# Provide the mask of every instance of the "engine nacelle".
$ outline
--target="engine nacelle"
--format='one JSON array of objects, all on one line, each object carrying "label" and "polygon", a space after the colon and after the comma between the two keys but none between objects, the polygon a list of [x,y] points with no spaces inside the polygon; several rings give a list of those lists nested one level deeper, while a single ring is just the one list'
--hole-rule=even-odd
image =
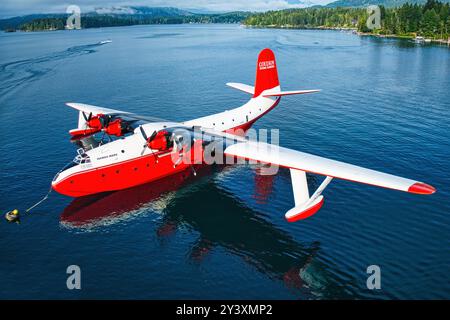
[{"label": "engine nacelle", "polygon": [[170,139],[170,135],[166,130],[162,130],[158,132],[154,138],[153,137],[149,143],[148,141],[148,147],[153,150],[157,150],[162,151],[168,150],[171,147],[172,143]]}]

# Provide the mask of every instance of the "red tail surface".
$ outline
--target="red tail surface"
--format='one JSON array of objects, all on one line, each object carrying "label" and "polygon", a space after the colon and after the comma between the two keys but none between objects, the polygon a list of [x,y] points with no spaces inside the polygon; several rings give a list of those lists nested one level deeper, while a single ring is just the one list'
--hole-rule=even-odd
[{"label": "red tail surface", "polygon": [[279,86],[279,82],[274,52],[268,48],[261,51],[258,57],[256,72],[256,76],[254,96],[252,97],[257,97],[265,90],[271,89],[275,87]]}]

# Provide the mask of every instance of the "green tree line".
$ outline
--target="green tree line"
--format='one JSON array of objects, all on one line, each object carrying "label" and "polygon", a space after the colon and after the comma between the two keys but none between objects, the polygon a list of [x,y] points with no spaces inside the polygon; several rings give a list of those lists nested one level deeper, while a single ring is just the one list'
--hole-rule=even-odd
[{"label": "green tree line", "polygon": [[[194,23],[238,23],[243,21],[251,13],[241,12],[230,12],[232,13],[218,14],[200,14],[188,16],[151,17],[143,15],[99,15],[81,16],[81,27],[85,28],[110,27],[117,26],[144,25],[149,24],[171,24]],[[23,24],[18,27],[22,31],[62,30],[64,30],[67,17],[53,17],[51,18],[39,18]]]},{"label": "green tree line", "polygon": [[380,5],[381,13],[381,28],[377,30],[371,30],[367,28],[366,22],[369,15],[365,8],[311,8],[274,11],[251,15],[244,21],[244,25],[262,27],[316,28],[356,28],[362,32],[370,32],[378,34],[390,34],[402,36],[407,36],[420,35],[436,39],[447,39],[450,35],[450,7],[449,3],[444,4],[435,0],[428,0],[425,5],[411,4],[407,3],[397,8],[386,8]]},{"label": "green tree line", "polygon": [[[422,5],[408,3],[396,8],[386,8],[380,5],[381,13],[381,28],[376,30],[369,30],[366,25],[368,14],[365,8],[324,8],[326,7],[271,11],[260,13],[236,12],[221,14],[194,14],[187,16],[159,17],[140,15],[90,15],[82,16],[81,23],[82,28],[88,28],[135,25],[144,24],[171,24],[194,23],[236,23],[243,22],[246,26],[265,27],[313,28],[355,28],[362,32],[367,32],[379,34],[389,34],[401,36],[408,36],[421,35],[429,38],[440,39],[447,39],[450,35],[450,7],[449,3],[444,4],[436,0],[428,0],[426,4]],[[66,17],[50,17],[35,19],[18,27],[23,31],[60,30],[65,29]]]}]

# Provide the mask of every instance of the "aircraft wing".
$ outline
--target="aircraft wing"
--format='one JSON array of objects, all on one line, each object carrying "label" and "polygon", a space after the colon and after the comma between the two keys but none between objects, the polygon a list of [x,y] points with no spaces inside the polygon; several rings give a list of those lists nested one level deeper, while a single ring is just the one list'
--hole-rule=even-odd
[{"label": "aircraft wing", "polygon": [[291,169],[304,171],[331,177],[392,189],[419,194],[430,194],[435,192],[435,189],[431,186],[421,182],[353,165],[298,151],[260,142],[248,141],[250,142],[237,143],[227,147],[224,152],[227,156],[233,156],[250,160],[256,160],[265,163],[277,165]]},{"label": "aircraft wing", "polygon": [[88,114],[92,112],[92,114],[96,115],[97,114],[119,114],[117,113],[123,114],[127,114],[127,112],[101,107],[87,104],[79,103],[66,103],[66,105],[70,107],[85,113]]},{"label": "aircraft wing", "polygon": [[119,116],[125,120],[131,120],[149,122],[164,122],[168,121],[156,117],[142,116],[135,114],[118,110],[101,107],[87,104],[79,103],[66,103],[66,105],[88,115],[91,113],[94,115],[102,114],[105,115]]}]

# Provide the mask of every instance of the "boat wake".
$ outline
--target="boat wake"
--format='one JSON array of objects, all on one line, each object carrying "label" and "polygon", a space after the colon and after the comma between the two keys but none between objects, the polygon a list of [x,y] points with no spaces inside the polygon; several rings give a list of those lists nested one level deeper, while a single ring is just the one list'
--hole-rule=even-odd
[{"label": "boat wake", "polygon": [[3,100],[8,93],[22,85],[31,81],[34,81],[50,73],[54,70],[56,63],[66,59],[89,54],[95,53],[98,47],[111,42],[111,40],[107,40],[96,43],[70,47],[65,50],[48,54],[40,57],[32,58],[5,63],[0,65],[0,95]]}]

